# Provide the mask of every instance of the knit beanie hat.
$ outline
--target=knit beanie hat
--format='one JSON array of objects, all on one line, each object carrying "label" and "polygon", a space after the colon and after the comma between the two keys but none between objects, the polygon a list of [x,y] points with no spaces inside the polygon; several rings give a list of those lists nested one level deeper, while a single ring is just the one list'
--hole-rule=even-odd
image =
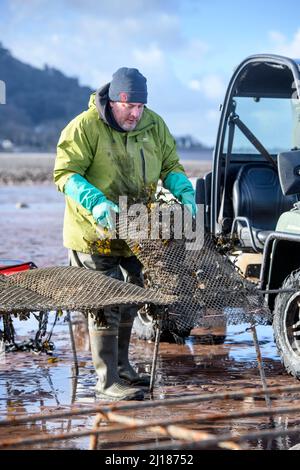
[{"label": "knit beanie hat", "polygon": [[146,79],[136,68],[132,68],[122,67],[117,70],[113,75],[113,77],[109,87],[109,99],[112,101],[124,102],[141,103],[147,103],[147,88]]}]

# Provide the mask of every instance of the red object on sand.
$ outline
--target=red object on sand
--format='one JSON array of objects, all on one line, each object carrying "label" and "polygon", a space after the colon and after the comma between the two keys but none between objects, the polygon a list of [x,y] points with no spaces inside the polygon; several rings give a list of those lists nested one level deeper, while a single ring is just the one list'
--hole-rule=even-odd
[{"label": "red object on sand", "polygon": [[0,274],[7,276],[20,272],[29,270],[37,268],[37,266],[32,262],[25,262],[17,260],[8,260],[0,259]]}]

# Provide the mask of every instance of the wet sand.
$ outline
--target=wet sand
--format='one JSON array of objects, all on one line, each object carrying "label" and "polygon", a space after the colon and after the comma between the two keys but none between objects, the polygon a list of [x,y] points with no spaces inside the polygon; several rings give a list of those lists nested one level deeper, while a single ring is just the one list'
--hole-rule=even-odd
[{"label": "wet sand", "polygon": [[[193,403],[193,396],[201,394],[235,391],[261,387],[252,340],[250,334],[246,335],[240,343],[242,337],[229,329],[229,334],[224,345],[199,345],[199,331],[194,330],[186,345],[161,343],[157,368],[157,375],[153,398],[162,401],[160,408],[123,412],[126,416],[151,421],[155,420],[179,418],[183,426],[186,419],[193,419],[193,424],[186,427],[216,434],[231,432],[236,434],[268,428],[269,422],[267,417],[225,420],[210,424],[197,424],[197,419],[201,419],[211,413],[253,410],[266,407],[263,397],[259,397],[242,400],[212,400],[201,403]],[[54,341],[56,347],[53,359],[44,354],[38,355],[23,352],[15,353],[7,353],[0,363],[0,413],[1,419],[25,414],[55,412],[61,410],[68,410],[72,403],[82,408],[97,403],[93,390],[96,380],[82,323],[74,327],[79,361],[79,377],[75,380],[70,342],[67,324],[61,320],[55,328]],[[59,419],[22,425],[0,428],[0,439],[36,435],[50,435],[58,432],[77,431],[84,430],[92,427],[95,415]],[[149,445],[154,449],[157,444],[162,444],[162,438],[145,429],[137,431],[130,430],[107,437],[104,428],[99,440],[99,449],[137,449]],[[153,344],[134,338],[130,352],[132,364],[141,372],[150,372],[153,350]],[[264,357],[268,386],[295,385],[295,381],[284,373],[277,358],[269,359]],[[248,442],[242,446],[249,449],[287,449],[300,441],[296,436],[268,440],[264,439]],[[88,449],[90,438],[82,437],[46,444],[37,444],[29,448],[70,449]],[[278,427],[285,429],[289,426],[299,424],[299,415],[292,414],[275,417],[275,422]],[[299,395],[292,393],[285,393],[272,402],[274,407],[294,404]],[[190,396],[190,404],[164,407],[164,399]],[[146,401],[153,399],[147,394]]]},{"label": "wet sand", "polygon": [[[232,431],[236,434],[252,430],[267,429],[269,424],[268,418],[246,418],[209,424],[197,424],[196,421],[211,412],[243,411],[265,407],[264,399],[230,400],[213,400],[202,403],[193,404],[193,395],[261,387],[252,337],[246,330],[248,325],[242,324],[234,326],[229,324],[225,343],[220,345],[202,345],[199,341],[201,331],[195,329],[185,345],[161,343],[159,354],[154,399],[161,400],[162,407],[127,414],[134,417],[148,420],[175,417],[194,419],[193,429],[199,429],[216,434]],[[79,374],[76,386],[70,341],[67,323],[61,318],[54,329],[53,340],[55,344],[54,359],[44,354],[22,352],[2,354],[0,362],[0,419],[27,414],[69,409],[72,402],[82,407],[96,403],[93,388],[96,382],[83,322],[74,326],[79,362]],[[11,258],[31,260],[39,266],[67,264],[66,250],[62,246],[62,222],[64,206],[63,197],[47,184],[22,186],[7,185],[0,187],[0,213],[1,235],[0,258]],[[0,439],[27,436],[35,434],[49,435],[61,431],[86,429],[92,426],[94,416],[80,416],[72,419],[64,419],[0,428]],[[297,381],[286,374],[280,362],[273,340],[272,327],[257,327],[268,385],[298,385]],[[99,439],[99,449],[123,449],[128,446],[135,448],[148,445],[155,447],[156,443],[163,442],[160,437],[146,430],[121,432],[109,438],[104,435]],[[134,338],[130,352],[132,363],[142,372],[150,372],[154,344]],[[245,446],[251,449],[286,449],[300,441],[300,435],[268,440],[258,440],[247,442]],[[89,439],[85,437],[41,446],[37,444],[32,448],[71,449],[88,449]],[[20,341],[34,335],[36,321],[32,318],[28,323],[14,320]],[[285,428],[299,423],[300,413],[288,416],[283,414],[275,418],[276,425]],[[296,404],[300,394],[287,393],[272,401],[274,407]],[[185,396],[191,397],[191,404],[164,407],[164,399]],[[148,394],[145,400],[151,400]],[[21,208],[20,202],[26,205]]]}]

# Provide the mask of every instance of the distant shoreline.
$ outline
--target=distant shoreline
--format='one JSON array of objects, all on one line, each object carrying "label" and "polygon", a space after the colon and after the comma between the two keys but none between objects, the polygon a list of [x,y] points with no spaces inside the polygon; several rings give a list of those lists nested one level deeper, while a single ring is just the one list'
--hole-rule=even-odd
[{"label": "distant shoreline", "polygon": [[[33,185],[31,184],[49,183],[53,184],[53,170],[55,157],[55,153],[0,153],[0,185],[24,184]],[[212,164],[211,153],[206,151],[198,153],[193,151],[188,151],[183,153],[179,151],[180,160],[186,171],[189,177],[197,177],[202,176],[210,170]]]}]

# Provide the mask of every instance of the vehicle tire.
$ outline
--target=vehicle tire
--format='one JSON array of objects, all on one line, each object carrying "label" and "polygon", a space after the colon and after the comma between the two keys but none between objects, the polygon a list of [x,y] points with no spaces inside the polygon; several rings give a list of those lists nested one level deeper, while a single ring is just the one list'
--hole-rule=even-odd
[{"label": "vehicle tire", "polygon": [[[138,311],[138,312],[135,318],[133,326],[133,330],[136,335],[140,339],[148,341],[155,341],[155,329],[153,317],[147,313],[144,308]],[[164,342],[180,344],[184,344],[185,340],[189,335],[191,330],[181,331],[180,335],[174,326],[175,325],[170,326],[167,322],[163,323],[161,329],[160,342]]]},{"label": "vehicle tire", "polygon": [[293,446],[288,448],[288,450],[300,450],[300,443],[297,444]]},{"label": "vehicle tire", "polygon": [[[211,345],[224,344],[226,337],[226,321],[222,320],[221,319],[220,324],[214,324],[211,328],[210,322],[206,321],[204,326],[201,330],[201,334],[197,333],[197,343],[202,344]],[[155,330],[153,317],[141,308],[134,320],[133,330],[139,339],[150,341],[155,341]],[[180,336],[163,324],[162,327],[160,341],[165,342],[181,344],[185,343],[185,339],[189,336],[191,331],[186,331]]]},{"label": "vehicle tire", "polygon": [[148,341],[154,341],[155,339],[155,335],[154,322],[152,317],[146,313],[144,312],[138,311],[137,315],[134,320],[133,329],[134,332],[137,336],[140,339]]},{"label": "vehicle tire", "polygon": [[300,270],[292,273],[287,277],[282,286],[283,289],[295,289],[295,292],[278,294],[275,300],[273,323],[274,336],[281,359],[288,373],[289,373],[300,380]]}]

